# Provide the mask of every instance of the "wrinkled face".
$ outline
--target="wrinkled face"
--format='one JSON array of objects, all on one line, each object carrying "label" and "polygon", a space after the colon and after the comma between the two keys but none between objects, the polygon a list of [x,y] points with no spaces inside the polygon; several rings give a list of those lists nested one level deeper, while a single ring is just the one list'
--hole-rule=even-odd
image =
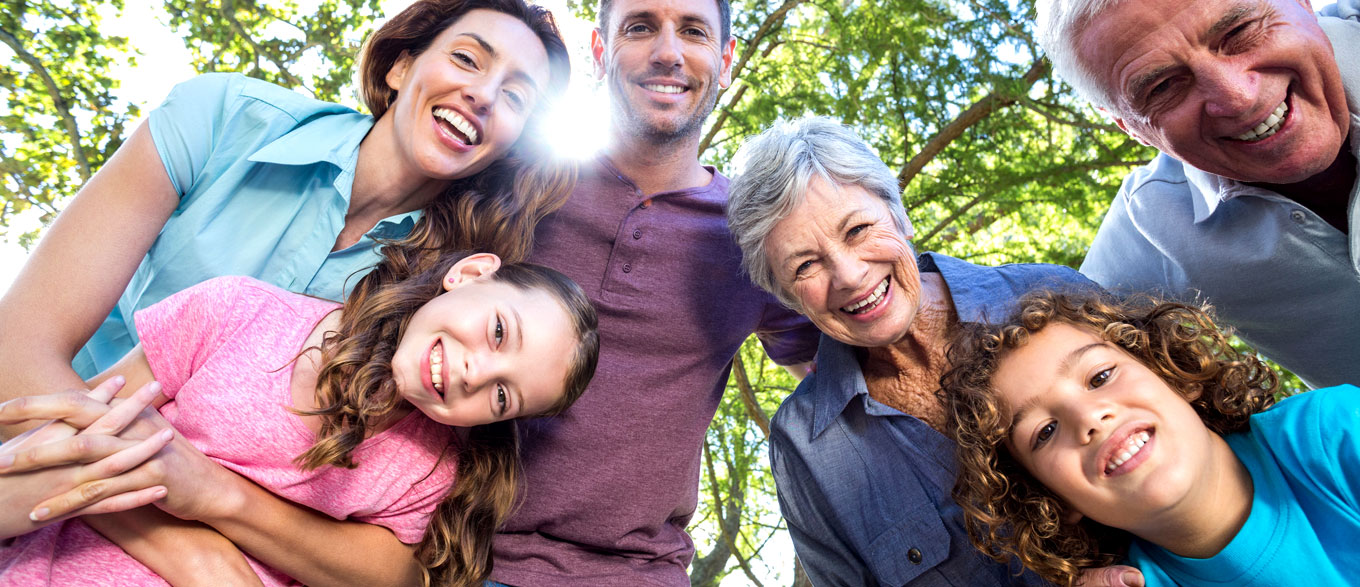
[{"label": "wrinkled face", "polygon": [[713,108],[718,90],[731,84],[730,71],[735,41],[721,42],[721,15],[716,2],[709,0],[616,0],[611,7],[607,31],[595,31],[592,36],[592,50],[597,78],[607,77],[614,111],[613,122],[618,131],[667,140],[696,134]]},{"label": "wrinkled face", "polygon": [[1188,401],[1132,356],[1088,330],[1063,323],[1052,323],[1031,337],[1028,343],[1004,355],[992,382],[1012,423],[1007,449],[1028,471],[1080,513],[1106,525],[1135,532],[1184,516],[1196,489],[1214,486],[1208,480],[1214,433],[1207,429]]},{"label": "wrinkled face", "polygon": [[797,310],[807,316],[823,333],[848,344],[865,347],[881,347],[897,341],[905,335],[921,305],[921,282],[911,248],[893,221],[886,203],[861,187],[836,185],[814,176],[801,203],[777,224],[766,240],[765,254],[779,286],[797,301]]},{"label": "wrinkled face", "polygon": [[412,317],[392,361],[394,381],[401,396],[433,420],[453,426],[473,426],[511,418],[541,414],[563,398],[568,367],[576,346],[567,312],[555,298],[540,290],[526,290],[484,277],[461,280],[444,293],[420,308]]},{"label": "wrinkled face", "polygon": [[1100,15],[1080,36],[1076,45],[1080,57],[1108,92],[1118,125],[1133,137],[1199,169],[1238,180],[1283,184],[1300,182],[1322,171],[1335,159],[1350,127],[1344,91],[1330,43],[1322,32],[1306,0],[1126,0]]},{"label": "wrinkled face", "polygon": [[471,176],[507,154],[519,137],[549,81],[549,63],[545,46],[522,21],[498,11],[473,9],[442,32],[427,49],[415,57],[405,53],[390,69],[385,81],[398,93],[388,112],[403,160],[428,178],[453,179]]}]

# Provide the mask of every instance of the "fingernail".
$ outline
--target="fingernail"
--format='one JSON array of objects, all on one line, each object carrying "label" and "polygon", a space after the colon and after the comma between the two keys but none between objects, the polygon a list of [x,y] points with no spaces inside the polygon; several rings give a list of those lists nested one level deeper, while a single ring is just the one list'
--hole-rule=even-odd
[{"label": "fingernail", "polygon": [[153,490],[152,495],[158,500],[164,498],[168,492],[167,488],[163,487],[159,487]]},{"label": "fingernail", "polygon": [[38,522],[43,520],[51,513],[49,508],[43,507],[44,508],[39,508],[31,512],[29,515],[30,520],[34,522]]},{"label": "fingernail", "polygon": [[4,455],[0,457],[0,469],[6,469],[12,466],[15,461],[15,457],[12,455]]},{"label": "fingernail", "polygon": [[112,383],[117,386],[122,386],[125,382],[125,378],[120,375],[116,375],[110,379]]},{"label": "fingernail", "polygon": [[163,430],[159,433],[159,437],[161,441],[165,441],[167,442],[173,439],[174,435],[174,430],[168,428]]},{"label": "fingernail", "polygon": [[1125,571],[1120,577],[1121,583],[1127,587],[1143,587],[1142,574],[1130,571]]}]

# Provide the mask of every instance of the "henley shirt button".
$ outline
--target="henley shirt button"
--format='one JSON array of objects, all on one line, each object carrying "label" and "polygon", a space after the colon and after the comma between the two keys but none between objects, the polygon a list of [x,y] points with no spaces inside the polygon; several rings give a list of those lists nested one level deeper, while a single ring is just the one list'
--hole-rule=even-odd
[{"label": "henley shirt button", "polygon": [[640,229],[635,229],[632,234],[633,237],[636,241],[636,239],[640,239],[642,235]]},{"label": "henley shirt button", "polygon": [[1297,223],[1303,223],[1306,219],[1306,214],[1301,210],[1295,209],[1290,214],[1292,219]]},{"label": "henley shirt button", "polygon": [[646,199],[641,203],[641,207],[645,209],[650,207],[652,203],[651,199]]},{"label": "henley shirt button", "polygon": [[630,264],[625,263],[622,267],[623,272],[626,273],[630,273],[632,268]]},{"label": "henley shirt button", "polygon": [[913,564],[921,564],[922,560],[922,555],[920,551],[916,548],[912,548],[907,552],[908,560]]}]

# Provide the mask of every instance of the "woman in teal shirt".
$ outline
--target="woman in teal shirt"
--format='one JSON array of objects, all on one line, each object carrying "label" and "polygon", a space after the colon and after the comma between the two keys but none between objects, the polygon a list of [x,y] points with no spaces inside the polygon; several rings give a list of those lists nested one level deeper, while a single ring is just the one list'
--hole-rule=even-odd
[{"label": "woman in teal shirt", "polygon": [[[566,88],[569,58],[549,13],[518,0],[422,0],[393,18],[369,38],[360,59],[360,88],[372,117],[240,75],[210,74],[180,84],[90,180],[52,226],[0,305],[0,353],[8,376],[0,380],[0,399],[83,388],[83,379],[104,369],[136,344],[132,313],[190,285],[221,275],[249,275],[291,290],[335,300],[378,260],[377,244],[397,240],[414,261],[422,250],[477,248],[517,261],[527,254],[534,222],[568,195],[574,172],[548,161],[525,132],[546,100]],[[256,520],[204,520],[238,544],[277,545],[304,571],[307,564],[352,580],[400,577],[402,571],[379,568],[390,542],[363,524],[338,523],[266,495],[243,509]],[[335,523],[331,539],[308,554],[306,536],[315,536],[320,523]],[[167,544],[181,549],[186,542],[163,533]]]}]

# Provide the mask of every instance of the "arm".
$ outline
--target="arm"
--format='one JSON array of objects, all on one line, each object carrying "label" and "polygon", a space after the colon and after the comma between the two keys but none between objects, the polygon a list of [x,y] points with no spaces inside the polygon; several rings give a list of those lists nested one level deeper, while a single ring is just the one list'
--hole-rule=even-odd
[{"label": "arm", "polygon": [[[157,556],[185,548],[185,543],[193,543],[195,556],[232,568],[230,561],[240,557],[238,549],[308,585],[360,584],[367,585],[420,583],[420,570],[414,556],[414,548],[402,543],[386,528],[361,522],[339,521],[279,497],[215,463],[178,435],[146,468],[156,484],[168,488],[168,495],[156,504],[174,517],[163,516],[161,511],[134,510],[87,521],[90,525],[166,579],[190,572],[201,574],[203,570],[181,557]],[[89,382],[94,385],[118,374],[131,382],[151,381],[153,371],[140,345],[112,368]],[[157,412],[146,412],[132,428],[150,433],[170,426]],[[137,527],[136,533],[122,532],[120,528]],[[179,520],[191,520],[204,523],[184,523]]]},{"label": "arm", "polygon": [[[6,365],[6,377],[0,379],[0,400],[84,387],[69,363],[111,310],[179,200],[162,163],[145,120],[81,191],[49,229],[7,294],[0,301],[0,357]],[[0,426],[0,438],[10,438],[31,425]]]}]

